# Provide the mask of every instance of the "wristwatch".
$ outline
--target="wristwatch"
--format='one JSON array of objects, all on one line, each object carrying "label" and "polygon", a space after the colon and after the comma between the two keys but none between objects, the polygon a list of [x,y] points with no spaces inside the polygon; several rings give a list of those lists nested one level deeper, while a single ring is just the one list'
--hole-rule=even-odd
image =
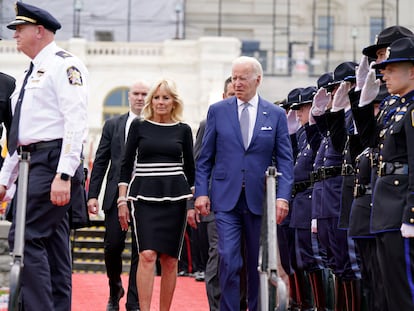
[{"label": "wristwatch", "polygon": [[70,178],[70,176],[69,175],[65,173],[61,173],[60,175],[60,179],[64,181],[68,181]]}]

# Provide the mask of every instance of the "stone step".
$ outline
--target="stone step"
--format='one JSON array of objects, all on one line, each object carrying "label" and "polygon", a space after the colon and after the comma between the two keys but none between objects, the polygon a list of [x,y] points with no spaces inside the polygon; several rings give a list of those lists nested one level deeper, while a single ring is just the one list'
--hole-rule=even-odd
[{"label": "stone step", "polygon": [[[103,241],[105,232],[104,221],[92,221],[91,227],[74,230],[71,236],[72,244],[73,272],[102,273],[106,272],[104,261],[104,245]],[[122,255],[123,268],[123,272],[127,273],[129,272],[131,253],[131,235],[128,231],[125,243],[125,249]]]}]

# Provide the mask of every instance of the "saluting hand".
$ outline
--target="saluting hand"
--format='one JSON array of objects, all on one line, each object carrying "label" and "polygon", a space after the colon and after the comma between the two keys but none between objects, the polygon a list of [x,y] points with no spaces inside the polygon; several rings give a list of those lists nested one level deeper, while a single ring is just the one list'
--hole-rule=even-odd
[{"label": "saluting hand", "polygon": [[350,100],[348,94],[351,88],[351,84],[350,82],[343,81],[340,85],[335,94],[333,98],[332,107],[332,112],[336,112],[345,109],[346,107],[350,106]]}]

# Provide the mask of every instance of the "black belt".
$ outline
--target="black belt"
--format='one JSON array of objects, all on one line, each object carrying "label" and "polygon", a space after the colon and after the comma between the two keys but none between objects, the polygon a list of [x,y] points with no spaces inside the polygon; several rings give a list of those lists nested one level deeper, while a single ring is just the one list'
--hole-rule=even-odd
[{"label": "black belt", "polygon": [[292,192],[292,196],[295,196],[296,194],[304,191],[312,185],[311,181],[309,179],[308,181],[296,182],[293,187]]},{"label": "black belt", "polygon": [[327,167],[321,167],[318,169],[321,181],[322,180],[327,179],[331,177],[335,177],[336,176],[341,175],[342,167],[340,166],[331,166]]},{"label": "black belt", "polygon": [[372,195],[372,187],[369,185],[359,184],[355,184],[354,187],[354,197],[356,198],[360,197],[364,195]]},{"label": "black belt", "polygon": [[408,175],[408,164],[404,163],[396,162],[380,162],[379,172],[379,176],[391,175],[395,174],[396,175]]},{"label": "black belt", "polygon": [[355,173],[355,171],[352,165],[347,163],[345,163],[342,165],[341,174],[343,176],[353,176]]},{"label": "black belt", "polygon": [[18,146],[17,150],[18,150],[19,153],[24,152],[33,152],[41,150],[59,148],[62,146],[62,139],[55,139],[57,140],[47,141],[43,141],[22,146]]},{"label": "black belt", "polygon": [[342,166],[329,166],[327,167],[321,167],[317,169],[317,170],[310,173],[310,180],[313,185],[316,182],[324,180],[333,177],[341,175],[342,171]]}]

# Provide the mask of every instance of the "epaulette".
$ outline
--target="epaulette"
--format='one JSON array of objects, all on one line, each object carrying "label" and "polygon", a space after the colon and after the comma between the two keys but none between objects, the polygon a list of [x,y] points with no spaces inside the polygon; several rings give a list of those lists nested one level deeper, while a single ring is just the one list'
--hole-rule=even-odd
[{"label": "epaulette", "polygon": [[61,57],[64,58],[72,57],[72,55],[67,52],[62,50],[62,51],[57,52],[56,55]]}]

